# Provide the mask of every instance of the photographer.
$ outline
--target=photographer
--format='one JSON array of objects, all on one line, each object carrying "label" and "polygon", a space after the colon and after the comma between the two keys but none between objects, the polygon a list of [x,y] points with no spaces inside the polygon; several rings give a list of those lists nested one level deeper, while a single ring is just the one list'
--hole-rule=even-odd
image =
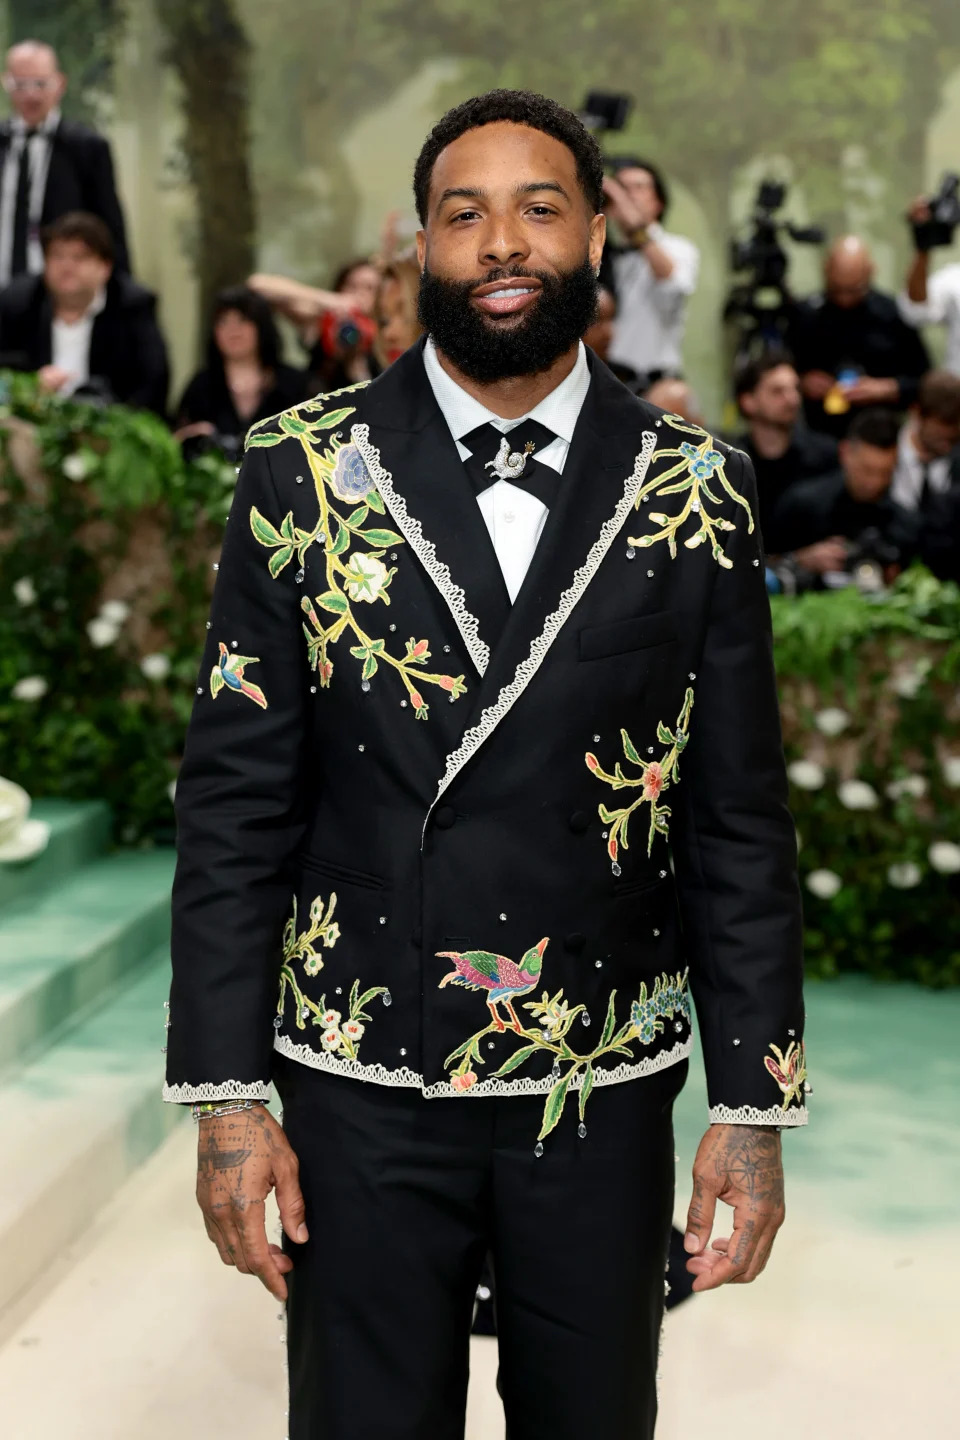
[{"label": "photographer", "polygon": [[687,299],[696,289],[700,261],[698,248],[687,238],[667,232],[661,223],[668,209],[669,195],[664,179],[655,165],[632,156],[612,160],[614,174],[604,177],[605,210],[622,235],[626,246],[613,250],[612,266],[618,311],[609,357],[612,364],[626,366],[649,383],[666,375],[679,375],[682,369],[682,347]]},{"label": "photographer", "polygon": [[960,486],[960,377],[944,369],[929,371],[920,382],[917,401],[900,433],[897,462],[890,493],[891,498],[906,509],[920,512],[926,521],[936,512],[938,499]]},{"label": "photographer", "polygon": [[934,219],[934,210],[951,178],[947,177],[939,197],[919,198],[913,202],[908,212],[914,235],[915,252],[906,278],[906,291],[899,296],[900,312],[905,321],[915,326],[930,324],[943,325],[946,330],[945,368],[960,376],[960,262],[944,266],[931,276],[929,272],[930,252],[938,245],[949,244],[952,240],[952,227],[948,225],[938,231],[939,222]]},{"label": "photographer", "polygon": [[336,275],[329,291],[284,276],[258,273],[249,277],[248,286],[297,327],[302,341],[309,353],[308,371],[311,390],[327,393],[351,384],[370,381],[381,369],[371,354],[376,331],[372,315],[380,280],[380,269],[372,259],[362,257],[346,263]]},{"label": "photographer", "polygon": [[903,411],[915,400],[920,377],[931,367],[927,351],[917,331],[900,317],[895,300],[872,288],[874,262],[866,243],[853,235],[837,239],[828,251],[824,268],[825,292],[798,305],[788,332],[788,348],[793,352],[804,396],[807,421],[811,428],[841,439],[858,410],[880,405]]},{"label": "photographer", "polygon": [[785,589],[831,588],[856,582],[866,589],[880,589],[914,558],[919,545],[920,519],[894,502],[889,494],[897,459],[899,428],[895,415],[875,408],[856,415],[839,447],[840,469],[831,474],[798,483],[783,495],[772,517],[769,549],[783,558],[773,566]]}]

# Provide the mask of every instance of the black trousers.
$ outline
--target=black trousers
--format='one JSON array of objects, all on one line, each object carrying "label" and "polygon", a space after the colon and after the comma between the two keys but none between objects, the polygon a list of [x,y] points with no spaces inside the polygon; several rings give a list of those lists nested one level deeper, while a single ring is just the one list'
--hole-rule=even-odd
[{"label": "black trousers", "polygon": [[500,1380],[510,1440],[651,1440],[656,1420],[656,1373],[674,1182],[672,1105],[686,1075],[686,1061],[642,1079],[595,1089],[587,1106],[587,1135],[579,1138],[577,1107],[571,1103],[538,1159],[534,1152],[544,1097],[424,1099],[419,1092],[332,1076],[277,1057],[276,1083],[283,1103],[283,1125],[300,1162],[310,1240],[304,1247],[283,1243],[294,1261],[287,1308],[290,1399],[289,1440],[463,1440],[472,1306],[484,1256],[492,1256],[496,1277]]}]

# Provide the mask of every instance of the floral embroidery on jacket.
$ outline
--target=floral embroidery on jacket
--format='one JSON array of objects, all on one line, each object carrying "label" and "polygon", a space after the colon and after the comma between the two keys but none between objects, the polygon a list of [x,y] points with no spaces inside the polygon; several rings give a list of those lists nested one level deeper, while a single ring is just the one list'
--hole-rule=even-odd
[{"label": "floral embroidery on jacket", "polygon": [[306,975],[314,978],[325,964],[315,947],[318,940],[324,948],[333,948],[340,936],[339,924],[332,919],[337,903],[336,893],[331,893],[326,906],[322,896],[315,897],[310,907],[308,927],[302,931],[297,930],[297,902],[294,896],[292,915],[286,923],[283,934],[283,962],[281,968],[277,1016],[282,1017],[288,988],[296,1005],[295,1022],[298,1029],[304,1030],[308,1021],[321,1030],[321,1046],[324,1051],[340,1053],[352,1059],[356,1059],[359,1043],[372,1017],[363,1008],[377,996],[389,996],[388,987],[372,987],[359,994],[359,981],[354,981],[349,995],[347,1019],[343,1020],[341,1011],[327,1006],[325,994],[316,1002],[305,994],[296,976],[294,964],[300,962]]},{"label": "floral embroidery on jacket", "polygon": [[244,656],[231,652],[221,640],[219,644],[219,660],[212,670],[210,677],[210,692],[214,699],[225,687],[250,699],[261,708],[268,709],[268,703],[262,690],[244,678],[245,666],[260,663],[257,657]]},{"label": "floral embroidery on jacket", "polygon": [[732,562],[725,553],[717,532],[731,532],[737,528],[733,522],[708,510],[705,501],[717,507],[722,503],[721,489],[747,512],[747,534],[754,531],[754,518],[747,500],[734,489],[726,476],[726,458],[705,431],[684,421],[680,417],[669,415],[664,418],[677,430],[694,437],[697,443],[683,441],[676,448],[658,450],[657,459],[675,459],[675,464],[646,482],[638,493],[636,505],[647,502],[652,497],[686,495],[682,508],[674,515],[654,510],[649,511],[649,520],[659,529],[640,537],[629,537],[628,544],[646,549],[666,538],[671,557],[676,559],[678,534],[689,518],[699,526],[682,544],[691,550],[709,541],[713,557],[723,568],[732,569]]},{"label": "floral embroidery on jacket", "polygon": [[359,607],[391,604],[389,591],[396,569],[386,563],[387,552],[406,543],[401,535],[378,522],[385,513],[383,500],[357,446],[329,433],[355,412],[353,406],[322,411],[328,397],[321,397],[273,418],[277,428],[255,430],[248,438],[248,447],[273,446],[291,437],[300,441],[310,471],[319,508],[316,522],[310,530],[297,526],[290,510],[278,529],[253,506],[250,515],[251,532],[260,544],[271,551],[268,569],[276,579],[296,555],[299,581],[304,580],[306,555],[313,545],[323,546],[326,590],[301,600],[310,669],[319,675],[321,688],[330,686],[334,666],[328,650],[347,633],[354,641],[349,653],[362,662],[361,680],[367,686],[382,664],[398,673],[417,719],[427,719],[429,706],[422,693],[427,687],[438,687],[453,701],[466,691],[465,678],[422,669],[429,654],[429,641],[410,638],[403,655],[390,654],[385,639],[371,635],[359,617]]},{"label": "floral embroidery on jacket", "polygon": [[590,751],[585,757],[586,766],[599,779],[609,784],[614,790],[639,789],[641,794],[628,806],[614,811],[601,803],[598,808],[599,817],[608,827],[607,850],[615,869],[614,873],[619,874],[618,858],[620,846],[629,849],[628,829],[631,816],[642,805],[649,804],[650,810],[647,851],[649,857],[657,833],[667,836],[671,807],[659,803],[663,791],[679,781],[679,758],[688,743],[690,717],[694,701],[694,691],[688,687],[685,693],[684,703],[673,731],[663,722],[658,723],[657,736],[660,743],[670,747],[660,760],[643,760],[626,730],[620,729],[625,759],[642,770],[638,777],[630,777],[624,774],[618,761],[613,776],[602,769],[596,756]]},{"label": "floral embroidery on jacket", "polygon": [[764,1056],[764,1066],[773,1077],[784,1096],[781,1109],[787,1110],[794,1099],[801,1104],[807,1076],[804,1042],[791,1041],[785,1053],[772,1043],[768,1047],[776,1058]]},{"label": "floral embroidery on jacket", "polygon": [[[527,1024],[517,1015],[513,1002],[537,986],[548,941],[545,937],[527,952],[518,963],[505,956],[486,951],[438,952],[438,957],[452,960],[455,968],[441,979],[440,986],[453,984],[487,992],[491,1022],[452,1052],[445,1060],[453,1090],[464,1093],[477,1083],[476,1067],[484,1064],[482,1042],[488,1035],[512,1029],[524,1042],[500,1067],[491,1078],[498,1079],[516,1070],[537,1053],[553,1055],[552,1087],[545,1102],[539,1139],[544,1138],[559,1123],[574,1078],[581,1074],[579,1108],[581,1124],[594,1082],[596,1061],[607,1055],[620,1055],[635,1060],[632,1044],[650,1045],[664,1030],[664,1021],[680,1015],[689,1023],[690,1009],[686,974],[658,977],[649,993],[645,982],[630,1007],[629,1018],[618,1027],[616,1017],[616,991],[611,992],[604,1024],[595,1049],[582,1055],[574,1050],[568,1040],[570,1029],[579,1016],[585,1026],[590,1021],[584,1004],[570,1006],[561,989],[552,998],[546,990],[539,1001],[530,1001],[521,1006],[533,1016]],[[499,1008],[501,1004],[510,1018],[505,1022]]]}]

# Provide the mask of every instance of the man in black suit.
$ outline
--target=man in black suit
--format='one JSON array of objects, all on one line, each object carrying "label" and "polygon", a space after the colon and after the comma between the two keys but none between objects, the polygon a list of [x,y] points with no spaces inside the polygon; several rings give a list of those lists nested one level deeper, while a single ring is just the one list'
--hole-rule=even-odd
[{"label": "man in black suit", "polygon": [[169,375],[166,346],[156,319],[154,294],[114,268],[112,237],[102,219],[79,213],[63,216],[41,233],[45,269],[41,275],[20,275],[0,293],[0,365],[37,373],[42,387],[52,393],[117,401],[164,415]]},{"label": "man in black suit", "polygon": [[[780,1129],[806,1120],[799,888],[777,709],[769,615],[750,461],[690,423],[635,398],[579,341],[593,314],[604,235],[602,154],[576,116],[541,96],[498,90],[451,110],[430,133],[414,169],[424,338],[371,384],[310,400],[252,428],[225,539],[177,797],[178,847],[165,1099],[195,1105],[199,1126],[198,1199],[218,1254],[287,1302],[291,1440],[463,1440],[471,1307],[485,1254],[496,1268],[501,1383],[510,1440],[650,1440],[674,1182],[672,1111],[692,1037],[688,983],[698,1007],[711,1121],[698,1151],[684,1244],[697,1290],[752,1281],[763,1268],[784,1214]],[[285,1250],[266,1242],[263,1201],[276,1185]],[[718,1198],[734,1206],[733,1236],[710,1241]],[[275,1079],[284,1103],[283,1129],[263,1106]]]},{"label": "man in black suit", "polygon": [[101,217],[112,235],[116,269],[127,272],[130,268],[123,215],[116,191],[112,158],[108,142],[90,127],[62,118],[59,105],[67,85],[51,46],[29,39],[10,48],[2,81],[16,113],[0,125],[0,286],[21,273],[39,273],[43,266],[40,230],[68,212],[84,211]]}]

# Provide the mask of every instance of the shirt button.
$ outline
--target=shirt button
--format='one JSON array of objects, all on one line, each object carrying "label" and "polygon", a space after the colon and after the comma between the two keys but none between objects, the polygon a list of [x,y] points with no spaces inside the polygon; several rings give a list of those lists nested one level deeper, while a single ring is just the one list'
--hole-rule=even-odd
[{"label": "shirt button", "polygon": [[515,520],[516,517],[514,512],[508,511],[503,514],[502,518],[505,524],[512,524]]}]

